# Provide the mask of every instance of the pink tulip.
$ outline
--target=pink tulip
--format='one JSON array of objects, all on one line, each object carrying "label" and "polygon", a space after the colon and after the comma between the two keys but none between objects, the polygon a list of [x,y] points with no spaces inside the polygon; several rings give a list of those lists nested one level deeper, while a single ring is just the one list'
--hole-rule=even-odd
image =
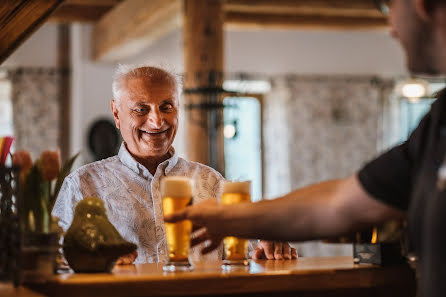
[{"label": "pink tulip", "polygon": [[60,154],[58,150],[54,151],[46,151],[42,152],[40,158],[42,173],[44,179],[50,181],[57,178],[59,174],[61,166]]},{"label": "pink tulip", "polygon": [[15,166],[19,166],[21,171],[21,174],[24,175],[31,169],[33,165],[31,157],[29,152],[27,151],[21,150],[23,151],[16,151],[12,156],[12,164]]}]

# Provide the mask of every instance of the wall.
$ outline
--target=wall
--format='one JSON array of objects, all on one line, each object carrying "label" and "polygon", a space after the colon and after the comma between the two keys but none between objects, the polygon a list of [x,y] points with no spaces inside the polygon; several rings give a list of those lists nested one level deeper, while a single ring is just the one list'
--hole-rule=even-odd
[{"label": "wall", "polygon": [[94,62],[91,58],[91,26],[76,24],[71,27],[72,43],[72,101],[71,109],[72,113],[71,124],[71,151],[76,152],[81,151],[82,155],[78,164],[92,162],[92,156],[89,150],[87,140],[89,128],[96,119],[105,118],[112,120],[112,115],[110,109],[110,101],[112,98],[112,92],[111,87],[114,65],[98,63]]},{"label": "wall", "polygon": [[[227,72],[241,72],[271,74],[296,73],[305,74],[378,74],[384,76],[392,76],[406,74],[403,52],[397,41],[393,39],[387,31],[329,31],[265,30],[263,31],[228,31],[225,35],[225,66]],[[160,61],[170,64],[179,70],[183,72],[182,34],[178,29],[159,41],[143,53],[129,59],[125,62],[136,63]]]},{"label": "wall", "polygon": [[53,24],[44,25],[19,47],[1,66],[10,68],[17,67],[57,67],[57,25]]}]

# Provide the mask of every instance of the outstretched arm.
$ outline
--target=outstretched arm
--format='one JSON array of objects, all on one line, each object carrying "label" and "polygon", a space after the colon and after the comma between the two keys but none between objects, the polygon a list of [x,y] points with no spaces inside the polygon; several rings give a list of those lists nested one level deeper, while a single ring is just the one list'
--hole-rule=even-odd
[{"label": "outstretched arm", "polygon": [[183,211],[166,217],[165,221],[174,222],[189,218],[196,225],[205,227],[207,232],[193,242],[200,242],[211,239],[211,245],[202,252],[212,250],[223,237],[229,235],[247,238],[257,238],[271,240],[281,240],[298,241],[337,236],[366,226],[380,223],[392,218],[402,217],[404,213],[376,200],[364,191],[356,176],[344,179],[334,180],[310,186],[294,191],[283,197],[275,200],[225,206],[219,205],[214,201],[209,201],[190,207]]}]

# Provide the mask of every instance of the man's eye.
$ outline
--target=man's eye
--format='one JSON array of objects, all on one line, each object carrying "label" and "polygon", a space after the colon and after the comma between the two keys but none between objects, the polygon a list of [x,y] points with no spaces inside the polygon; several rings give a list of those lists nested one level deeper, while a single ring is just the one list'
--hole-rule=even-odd
[{"label": "man's eye", "polygon": [[161,110],[164,111],[168,111],[172,109],[173,109],[173,105],[171,104],[165,104],[161,106]]},{"label": "man's eye", "polygon": [[140,107],[133,110],[138,113],[143,113],[147,112],[147,109],[143,107]]}]

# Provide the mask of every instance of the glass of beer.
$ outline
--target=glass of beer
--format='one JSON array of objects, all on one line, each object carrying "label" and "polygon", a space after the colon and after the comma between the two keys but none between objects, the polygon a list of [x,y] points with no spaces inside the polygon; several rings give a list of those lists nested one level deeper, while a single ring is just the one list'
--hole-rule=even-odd
[{"label": "glass of beer", "polygon": [[[190,238],[192,227],[192,222],[187,220],[175,223],[165,223],[169,260],[167,264],[163,267],[163,271],[185,271],[192,270],[193,266],[189,260]],[[166,215],[183,210],[187,206],[192,204],[192,189],[191,180],[186,177],[164,177],[161,182],[161,189],[163,209],[164,215]]]},{"label": "glass of beer", "polygon": [[[248,240],[230,236],[232,237],[224,237],[224,252],[223,269],[231,269],[237,267],[242,267],[250,265],[247,259],[247,252]],[[223,187],[223,192],[221,198],[221,204],[226,205],[251,202],[251,196],[250,191],[251,185],[251,181],[225,181]]]}]

